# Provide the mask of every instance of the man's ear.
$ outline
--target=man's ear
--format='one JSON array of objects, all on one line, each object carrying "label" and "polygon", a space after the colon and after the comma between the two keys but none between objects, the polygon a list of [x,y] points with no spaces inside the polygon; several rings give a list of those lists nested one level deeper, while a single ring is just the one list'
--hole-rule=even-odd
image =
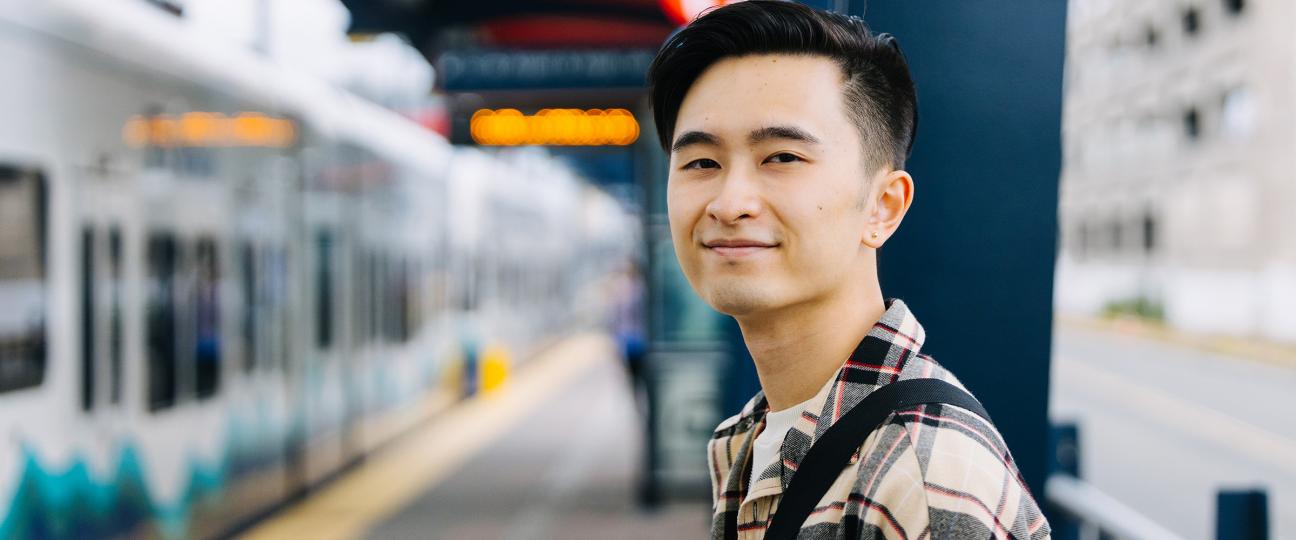
[{"label": "man's ear", "polygon": [[873,200],[869,207],[870,211],[863,237],[863,243],[874,250],[880,248],[897,229],[912,203],[914,192],[914,180],[905,170],[892,170],[875,178],[870,190],[870,196]]}]

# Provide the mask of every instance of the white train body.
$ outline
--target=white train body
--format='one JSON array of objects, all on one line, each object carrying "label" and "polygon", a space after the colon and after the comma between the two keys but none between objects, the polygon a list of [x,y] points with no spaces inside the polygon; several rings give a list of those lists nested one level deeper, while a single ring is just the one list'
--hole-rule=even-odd
[{"label": "white train body", "polygon": [[[503,343],[517,356],[582,322],[571,299],[624,253],[628,221],[608,220],[610,202],[540,152],[501,156],[458,148],[399,116],[313,81],[293,78],[244,50],[197,42],[177,19],[141,1],[0,1],[0,199],[0,537],[212,536],[315,485],[474,385],[460,373],[476,345]],[[176,120],[184,134],[156,132],[156,119]],[[291,125],[290,143],[274,139]]]}]

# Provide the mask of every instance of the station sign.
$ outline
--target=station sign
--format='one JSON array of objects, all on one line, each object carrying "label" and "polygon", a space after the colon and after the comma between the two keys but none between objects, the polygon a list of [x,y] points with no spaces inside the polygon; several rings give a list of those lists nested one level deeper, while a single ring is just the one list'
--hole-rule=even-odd
[{"label": "station sign", "polygon": [[565,89],[580,88],[639,88],[645,86],[645,75],[656,51],[640,50],[565,51],[497,51],[447,51],[440,56],[437,63],[439,83],[449,92],[499,90]]},{"label": "station sign", "polygon": [[122,130],[123,140],[132,147],[139,148],[148,146],[161,147],[257,147],[280,148],[289,147],[296,141],[297,131],[293,121],[256,112],[242,112],[232,116],[213,112],[189,112],[178,115],[136,115],[127,120]]},{"label": "station sign", "polygon": [[531,145],[572,146],[626,146],[637,140],[640,131],[638,123],[632,113],[625,109],[543,109],[532,115],[526,115],[516,109],[483,109],[475,112],[470,119],[470,130],[473,140],[480,145],[508,146]]}]

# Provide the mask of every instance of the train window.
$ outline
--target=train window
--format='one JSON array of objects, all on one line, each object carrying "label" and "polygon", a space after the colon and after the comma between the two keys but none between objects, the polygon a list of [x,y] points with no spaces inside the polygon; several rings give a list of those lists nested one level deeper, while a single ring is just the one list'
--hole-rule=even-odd
[{"label": "train window", "polygon": [[257,295],[259,304],[262,308],[258,319],[260,323],[256,330],[259,336],[258,364],[263,368],[270,368],[283,365],[287,357],[286,322],[289,318],[286,308],[287,273],[285,252],[282,247],[266,246],[259,249]]},{"label": "train window", "polygon": [[316,246],[315,273],[314,271],[316,300],[315,309],[316,346],[320,349],[327,349],[331,348],[333,341],[334,318],[333,255],[333,241],[332,234],[325,230],[317,231],[315,242]]},{"label": "train window", "polygon": [[352,322],[351,329],[352,342],[358,346],[362,346],[366,344],[368,334],[367,323],[368,305],[371,300],[368,294],[367,258],[362,248],[357,249],[357,255],[351,259],[352,275],[351,281],[353,285],[351,289],[352,294],[351,317]]},{"label": "train window", "polygon": [[397,343],[402,341],[403,312],[405,307],[402,296],[403,284],[400,278],[400,269],[398,263],[390,256],[384,256],[381,261],[384,277],[383,292],[385,297],[383,335],[387,341]]},{"label": "train window", "polygon": [[220,275],[219,256],[216,243],[212,238],[204,237],[197,241],[194,254],[196,259],[194,267],[195,277],[193,292],[194,326],[194,350],[196,394],[200,398],[214,395],[219,388],[222,352],[220,320],[219,283]]},{"label": "train window", "polygon": [[46,184],[42,175],[37,172],[0,164],[0,305],[5,306],[0,311],[0,392],[37,386],[42,383],[46,362],[46,308],[47,238],[46,231],[47,199]]},{"label": "train window", "polygon": [[393,302],[392,339],[400,344],[406,340],[406,335],[409,311],[408,292],[408,282],[405,262],[403,258],[398,257],[391,261],[392,282],[390,288]]},{"label": "train window", "polygon": [[92,409],[94,404],[96,343],[95,320],[96,295],[95,284],[96,280],[95,255],[95,236],[92,228],[87,226],[82,229],[80,241],[80,274],[81,278],[80,301],[80,325],[81,333],[80,337],[81,393],[81,409],[87,411]]},{"label": "train window", "polygon": [[390,276],[386,256],[377,252],[374,256],[374,277],[375,297],[379,300],[375,303],[374,320],[374,338],[379,341],[387,342],[389,333],[388,327],[390,318],[389,312],[391,304],[389,289]]},{"label": "train window", "polygon": [[153,233],[147,241],[146,313],[148,364],[148,402],[151,411],[172,406],[176,401],[177,369],[177,330],[176,317],[178,313],[175,303],[176,272],[179,261],[179,248],[174,236],[164,233]]},{"label": "train window", "polygon": [[383,315],[383,307],[385,303],[383,284],[383,270],[380,257],[377,253],[370,253],[368,257],[370,299],[371,297],[369,320],[370,341],[377,342],[381,338],[385,319]]},{"label": "train window", "polygon": [[412,259],[407,259],[407,265],[409,269],[409,280],[410,286],[408,294],[410,304],[409,311],[409,322],[406,339],[411,339],[423,324],[425,308],[424,304],[426,299],[425,284],[423,265],[420,260]]},{"label": "train window", "polygon": [[256,249],[251,243],[245,240],[239,245],[239,282],[241,298],[242,315],[240,332],[243,355],[243,362],[242,367],[245,372],[252,372],[257,362],[257,347],[256,330],[258,322],[259,303],[258,298],[258,281],[256,277]]},{"label": "train window", "polygon": [[292,327],[293,318],[288,303],[288,259],[286,247],[278,247],[270,249],[264,261],[270,264],[270,270],[265,274],[271,279],[264,289],[268,310],[274,316],[266,315],[272,329],[269,333],[273,340],[272,353],[274,366],[286,367],[291,344],[288,335],[288,329]]},{"label": "train window", "polygon": [[108,231],[109,303],[108,349],[109,361],[109,399],[112,404],[120,403],[122,391],[122,379],[124,352],[124,344],[122,312],[123,292],[123,246],[120,228],[115,226]]},{"label": "train window", "polygon": [[399,265],[400,269],[399,281],[401,286],[399,294],[401,303],[400,332],[400,338],[403,343],[410,340],[413,334],[413,329],[417,323],[418,288],[416,282],[416,276],[412,262],[409,258],[402,258]]}]

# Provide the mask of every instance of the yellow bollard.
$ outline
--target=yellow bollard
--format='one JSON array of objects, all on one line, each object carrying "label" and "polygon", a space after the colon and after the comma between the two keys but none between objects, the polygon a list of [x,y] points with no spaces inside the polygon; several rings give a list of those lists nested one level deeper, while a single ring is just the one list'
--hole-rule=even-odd
[{"label": "yellow bollard", "polygon": [[503,387],[507,380],[510,364],[508,349],[502,345],[495,344],[487,347],[482,355],[480,365],[480,373],[481,391],[489,393]]}]

